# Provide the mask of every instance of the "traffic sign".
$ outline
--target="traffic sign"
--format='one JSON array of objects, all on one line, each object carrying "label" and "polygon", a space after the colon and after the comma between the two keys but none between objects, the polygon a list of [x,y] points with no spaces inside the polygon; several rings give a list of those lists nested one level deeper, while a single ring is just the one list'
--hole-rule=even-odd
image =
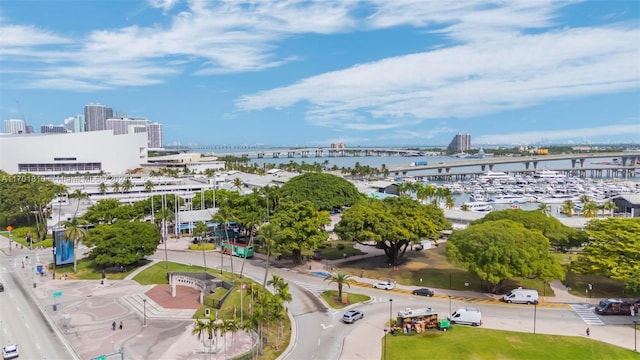
[{"label": "traffic sign", "polygon": [[62,291],[57,291],[53,293],[53,297],[56,298],[54,297],[58,297],[62,296]]},{"label": "traffic sign", "polygon": [[13,227],[10,225],[6,227],[6,230],[10,232],[13,230]]}]

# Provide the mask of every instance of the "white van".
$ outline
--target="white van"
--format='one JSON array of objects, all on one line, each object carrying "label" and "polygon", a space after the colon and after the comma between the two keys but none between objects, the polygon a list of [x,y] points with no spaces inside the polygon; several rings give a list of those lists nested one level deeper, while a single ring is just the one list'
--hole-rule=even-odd
[{"label": "white van", "polygon": [[510,303],[535,304],[538,304],[539,300],[539,296],[537,290],[524,289],[521,287],[513,290],[503,296],[503,301]]},{"label": "white van", "polygon": [[452,324],[465,324],[474,326],[478,326],[482,325],[482,315],[480,310],[475,308],[458,308],[455,312],[451,314],[448,318]]}]

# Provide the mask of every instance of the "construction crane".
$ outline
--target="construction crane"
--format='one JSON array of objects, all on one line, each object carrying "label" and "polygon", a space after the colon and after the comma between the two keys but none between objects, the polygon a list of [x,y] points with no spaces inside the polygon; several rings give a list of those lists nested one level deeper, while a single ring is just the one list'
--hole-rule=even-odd
[{"label": "construction crane", "polygon": [[25,126],[25,133],[31,133],[30,128],[27,123],[23,112],[19,100],[16,100],[17,105],[20,113],[21,119],[24,122]]}]

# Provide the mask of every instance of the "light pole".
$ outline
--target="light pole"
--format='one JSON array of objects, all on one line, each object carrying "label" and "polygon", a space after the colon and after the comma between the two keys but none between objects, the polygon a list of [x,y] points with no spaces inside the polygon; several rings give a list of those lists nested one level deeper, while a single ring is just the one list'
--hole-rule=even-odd
[{"label": "light pole", "polygon": [[451,308],[451,295],[448,295],[449,301],[449,315],[453,314],[452,313]]},{"label": "light pole", "polygon": [[384,340],[383,355],[383,359],[386,360],[387,356],[386,357],[387,349],[387,330],[385,327],[384,332]]},{"label": "light pole", "polygon": [[143,299],[143,327],[145,327],[147,326],[146,321],[146,306],[147,298]]},{"label": "light pole", "polygon": [[536,325],[537,309],[537,302],[535,302],[534,305],[534,315],[533,330],[533,334],[537,333],[536,332]]},{"label": "light pole", "polygon": [[634,351],[637,351],[637,321],[635,320],[633,321],[634,327]]},{"label": "light pole", "polygon": [[391,329],[392,325],[392,307],[393,299],[389,299],[390,308],[389,311],[389,317],[390,315],[389,320],[390,318],[389,323],[389,329]]},{"label": "light pole", "polygon": [[53,264],[53,269],[52,273],[53,275],[52,279],[54,280],[56,279],[55,275],[56,257],[56,252],[55,243],[52,248]]}]

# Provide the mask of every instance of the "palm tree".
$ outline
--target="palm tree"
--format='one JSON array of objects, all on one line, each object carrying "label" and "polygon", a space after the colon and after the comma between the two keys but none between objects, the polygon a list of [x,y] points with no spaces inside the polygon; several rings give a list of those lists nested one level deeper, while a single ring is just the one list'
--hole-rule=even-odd
[{"label": "palm tree", "polygon": [[151,193],[152,192],[154,187],[154,183],[150,180],[147,180],[144,185],[144,188],[147,193]]},{"label": "palm tree", "polygon": [[205,346],[204,338],[203,334],[207,331],[207,327],[206,324],[203,320],[199,319],[196,319],[193,326],[191,334],[194,335],[198,338],[198,340],[202,340],[203,346]]},{"label": "palm tree", "polygon": [[[249,234],[250,238],[247,246],[249,247],[253,246],[254,240],[254,230],[257,226],[263,222],[263,216],[254,212],[245,214],[248,216],[245,219],[245,227],[249,230]],[[240,278],[242,278],[247,256],[244,255],[240,272]]]},{"label": "palm tree", "polygon": [[240,178],[235,178],[233,181],[233,187],[235,187],[239,193],[241,189],[244,184]]},{"label": "palm tree", "polygon": [[602,204],[602,209],[610,212],[610,216],[613,217],[614,213],[614,209],[615,211],[617,209],[617,205],[611,200],[607,200],[606,202]]},{"label": "palm tree", "polygon": [[540,204],[537,209],[537,210],[541,212],[546,216],[550,216],[551,210],[551,208],[549,204]]},{"label": "palm tree", "polygon": [[330,283],[336,283],[338,287],[338,295],[339,299],[342,299],[342,295],[343,285],[347,285],[350,289],[351,284],[356,282],[355,280],[351,279],[351,276],[345,273],[339,272],[329,277],[324,279]]},{"label": "palm tree", "polygon": [[112,184],[112,188],[115,193],[118,193],[120,190],[120,185],[118,181],[116,181]]},{"label": "palm tree", "polygon": [[570,200],[567,200],[563,202],[561,210],[562,211],[560,212],[569,217],[571,217],[573,216],[573,212],[575,207],[574,203]]},{"label": "palm tree", "polygon": [[264,277],[263,283],[263,287],[267,287],[267,279],[269,271],[270,259],[271,253],[277,240],[278,236],[277,230],[273,224],[269,223],[260,227],[257,236],[266,247],[267,249],[267,258]]},{"label": "palm tree", "polygon": [[132,182],[128,176],[123,183],[122,188],[123,192],[128,192],[133,186]]},{"label": "palm tree", "polygon": [[[240,329],[240,323],[238,319],[237,318],[233,318],[233,319],[224,320],[225,322],[226,330],[232,333],[232,345],[235,345],[235,338],[236,334]],[[225,344],[225,349],[226,347],[226,342]]]},{"label": "palm tree", "polygon": [[70,221],[63,223],[66,229],[64,234],[66,238],[73,240],[74,256],[74,273],[78,272],[77,271],[77,256],[76,251],[78,243],[86,238],[87,233],[85,228],[83,226],[83,221],[74,216]]},{"label": "palm tree", "polygon": [[[234,220],[233,214],[228,204],[224,204],[219,208],[217,212],[213,217],[213,221],[218,221],[222,223],[224,227],[228,247],[226,249],[229,253],[231,273],[233,277],[233,259],[232,250],[229,243],[228,227],[230,222]],[[221,272],[222,270],[222,264],[224,252],[221,248]]]},{"label": "palm tree", "polygon": [[195,234],[199,236],[200,236],[200,245],[202,248],[202,250],[204,269],[205,274],[207,270],[206,264],[205,247],[205,245],[204,238],[209,231],[208,225],[201,221],[196,224],[196,225],[194,229]]},{"label": "palm tree", "polygon": [[468,204],[462,204],[460,208],[460,210],[465,211],[470,211],[470,208]]},{"label": "palm tree", "polygon": [[587,201],[589,202],[584,203],[582,211],[583,211],[583,216],[587,218],[592,218],[597,216],[598,212],[598,206],[595,202],[591,201]]},{"label": "palm tree", "polygon": [[107,185],[103,182],[101,182],[98,187],[100,194],[104,195],[107,191],[108,190]]},{"label": "palm tree", "polygon": [[79,207],[81,200],[85,200],[89,198],[89,195],[81,190],[82,189],[77,189],[68,197],[73,198],[74,198],[78,201],[76,209],[74,213],[74,217],[76,216],[79,209]]}]

